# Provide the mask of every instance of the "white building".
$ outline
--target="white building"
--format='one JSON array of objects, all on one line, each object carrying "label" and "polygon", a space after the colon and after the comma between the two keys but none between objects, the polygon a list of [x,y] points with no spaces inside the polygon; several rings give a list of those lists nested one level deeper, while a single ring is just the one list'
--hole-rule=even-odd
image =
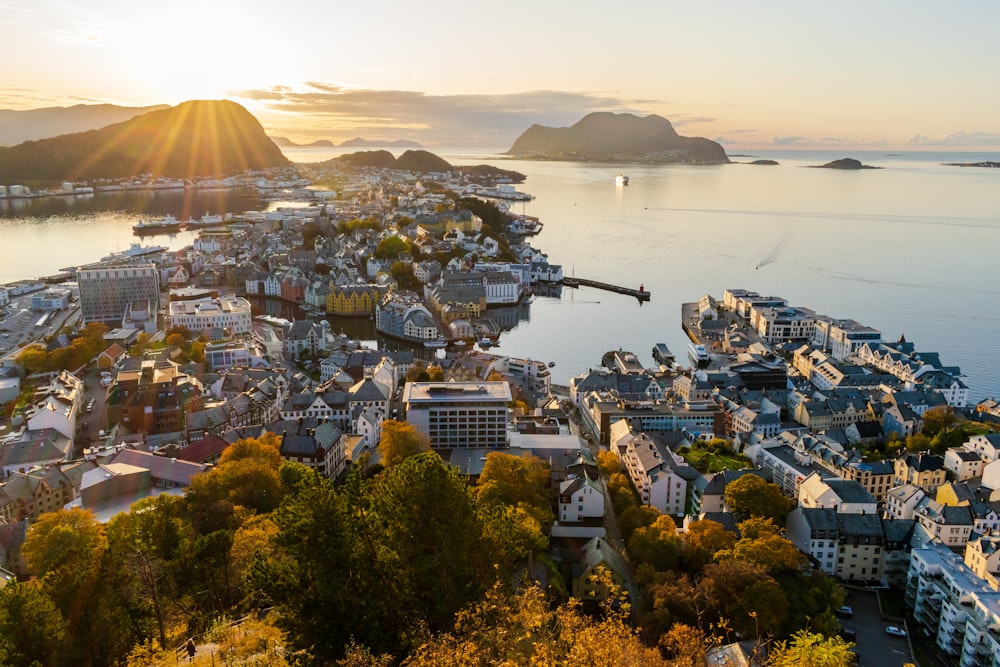
[{"label": "white building", "polygon": [[251,333],[252,329],[252,320],[251,305],[246,298],[230,296],[217,299],[205,299],[190,301],[174,301],[169,304],[169,318],[171,327],[183,327],[193,332],[200,332],[212,329],[220,329],[232,336]]},{"label": "white building", "polygon": [[77,271],[77,277],[82,317],[85,324],[93,322],[113,322],[117,326],[122,320],[133,301],[146,301],[150,303],[152,312],[156,313],[159,308],[160,290],[158,268],[151,264],[124,267],[104,267],[82,268]]},{"label": "white building", "polygon": [[600,481],[585,474],[578,476],[572,476],[561,483],[559,487],[559,498],[558,521],[568,523],[577,523],[590,519],[596,519],[604,516],[605,506],[604,494]]}]

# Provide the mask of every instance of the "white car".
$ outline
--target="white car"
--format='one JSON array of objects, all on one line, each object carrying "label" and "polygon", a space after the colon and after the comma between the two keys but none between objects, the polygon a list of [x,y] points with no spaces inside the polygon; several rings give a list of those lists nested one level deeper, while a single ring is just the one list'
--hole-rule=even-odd
[{"label": "white car", "polygon": [[892,636],[904,638],[907,636],[906,631],[898,627],[894,626],[888,626],[884,629],[886,634]]}]

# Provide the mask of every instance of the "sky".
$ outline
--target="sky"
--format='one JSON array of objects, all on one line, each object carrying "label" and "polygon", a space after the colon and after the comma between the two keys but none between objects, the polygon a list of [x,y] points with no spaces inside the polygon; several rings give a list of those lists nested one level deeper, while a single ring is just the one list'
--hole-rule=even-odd
[{"label": "sky", "polygon": [[731,151],[738,148],[853,147],[936,150],[1000,149],[1000,100],[995,49],[1000,2],[973,0],[956,3],[904,0],[817,2],[755,0],[593,2],[589,0],[509,0],[505,2],[370,0],[365,2],[274,0],[0,0],[0,110],[101,103],[141,106],[178,103],[191,99],[232,99],[249,108],[270,134],[304,142],[320,139],[413,139],[427,146],[508,147],[529,125],[568,126],[593,110],[662,115],[683,134],[719,140]]}]

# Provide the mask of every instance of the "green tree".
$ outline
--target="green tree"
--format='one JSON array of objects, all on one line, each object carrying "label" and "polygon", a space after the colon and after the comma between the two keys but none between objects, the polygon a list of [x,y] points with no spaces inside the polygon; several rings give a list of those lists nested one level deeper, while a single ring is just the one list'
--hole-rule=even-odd
[{"label": "green tree", "polygon": [[923,422],[922,433],[930,437],[934,437],[940,433],[948,431],[952,429],[958,421],[954,408],[948,405],[931,408],[925,411],[922,417]]},{"label": "green tree", "polygon": [[58,648],[65,634],[65,621],[54,603],[35,583],[15,583],[0,588],[0,661],[3,665],[13,667],[33,667],[39,665],[46,666],[55,664]]},{"label": "green tree", "polygon": [[376,248],[375,253],[376,257],[383,259],[395,259],[401,254],[410,252],[410,242],[398,236],[391,236],[380,241]]},{"label": "green tree", "polygon": [[930,436],[924,433],[915,433],[906,437],[905,442],[906,450],[910,452],[920,452],[927,451],[932,449],[932,442]]},{"label": "green tree", "polygon": [[548,488],[550,477],[550,470],[548,464],[534,456],[523,457],[499,452],[489,452],[474,492],[480,506],[488,508],[504,505],[515,507],[523,507],[538,519],[545,528],[549,527],[554,519],[552,514]]},{"label": "green tree", "polygon": [[430,444],[427,437],[410,424],[394,420],[385,420],[382,424],[382,431],[378,449],[380,461],[386,468],[397,465],[405,459],[416,454],[429,450]]},{"label": "green tree", "polygon": [[741,520],[757,516],[773,519],[778,525],[784,525],[786,515],[792,508],[794,502],[785,497],[778,486],[754,474],[746,474],[727,484],[725,491],[725,501],[733,513]]}]

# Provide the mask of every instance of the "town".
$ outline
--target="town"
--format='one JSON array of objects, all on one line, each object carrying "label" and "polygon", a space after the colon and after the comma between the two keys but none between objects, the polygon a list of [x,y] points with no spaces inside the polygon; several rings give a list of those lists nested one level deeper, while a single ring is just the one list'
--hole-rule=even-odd
[{"label": "town", "polygon": [[[277,442],[281,459],[305,465],[329,480],[341,480],[355,467],[386,465],[384,443],[405,424],[463,478],[475,483],[496,453],[544,461],[551,523],[546,532],[547,551],[574,598],[590,601],[624,589],[633,600],[655,600],[657,590],[641,567],[654,561],[638,547],[654,528],[674,539],[703,534],[716,524],[732,549],[751,539],[745,520],[767,514],[773,529],[798,549],[793,569],[822,571],[842,585],[837,629],[871,665],[911,662],[917,638],[965,667],[990,664],[1000,647],[1000,405],[992,398],[971,406],[961,370],[904,338],[886,341],[878,330],[741,288],[696,297],[677,316],[692,345],[680,362],[662,342],[650,341],[658,368],[645,368],[632,350],[595,350],[595,365],[557,386],[547,362],[490,353],[504,332],[516,326],[535,294],[557,294],[567,279],[531,241],[542,221],[510,212],[508,203],[526,197],[502,177],[486,182],[458,172],[416,173],[367,168],[320,173],[259,173],[239,181],[302,204],[208,219],[193,245],[177,251],[137,244],[94,264],[65,268],[65,274],[0,286],[0,406],[0,573],[7,581],[32,576],[20,548],[40,516],[65,508],[88,509],[103,524],[149,496],[184,494],[198,475],[211,471],[234,443],[267,436]],[[329,316],[369,320],[386,345],[374,350],[330,326]],[[735,665],[752,659],[745,642],[733,641],[708,652]],[[646,301],[650,294],[642,287],[624,292]],[[770,493],[773,512],[757,510]],[[310,184],[333,182],[338,188],[310,189]],[[596,575],[607,571],[614,587]]]}]

